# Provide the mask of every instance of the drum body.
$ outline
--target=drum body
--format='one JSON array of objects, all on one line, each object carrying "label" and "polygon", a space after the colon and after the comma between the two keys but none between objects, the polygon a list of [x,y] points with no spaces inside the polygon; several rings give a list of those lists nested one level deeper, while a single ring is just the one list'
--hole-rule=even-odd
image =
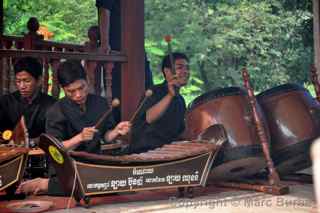
[{"label": "drum body", "polygon": [[271,150],[272,158],[280,175],[288,174],[311,166],[310,154],[310,147],[313,140],[319,136],[320,130],[319,116],[320,108],[319,104],[309,93],[305,88],[295,84],[285,84],[280,86],[270,89],[258,95],[257,99],[263,110],[267,118],[271,139]]},{"label": "drum body", "polygon": [[[228,137],[228,141],[219,153],[214,163],[211,170],[210,178],[218,180],[235,180],[239,178],[249,176],[257,173],[262,169],[266,167],[266,163],[256,129],[251,108],[246,91],[238,87],[230,87],[211,91],[195,99],[188,108],[186,116],[187,135],[188,139],[196,139],[205,129],[214,124],[221,124],[225,127]],[[258,115],[261,116],[263,127],[268,133],[267,124],[258,105]]]}]

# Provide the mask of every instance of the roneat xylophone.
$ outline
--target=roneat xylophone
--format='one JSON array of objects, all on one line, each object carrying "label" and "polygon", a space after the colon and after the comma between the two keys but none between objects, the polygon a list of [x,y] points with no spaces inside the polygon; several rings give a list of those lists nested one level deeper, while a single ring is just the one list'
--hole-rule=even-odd
[{"label": "roneat xylophone", "polygon": [[170,188],[176,188],[180,189],[185,187],[188,189],[195,186],[205,186],[209,171],[216,154],[219,150],[226,138],[221,139],[216,143],[211,143],[208,141],[189,141],[175,142],[144,153],[118,156],[92,154],[85,152],[67,151],[59,140],[47,134],[42,134],[40,140],[40,146],[48,155],[53,164],[60,182],[66,194],[71,194],[78,203],[82,200],[88,205],[90,201],[90,197],[98,195],[119,192],[148,190]]}]

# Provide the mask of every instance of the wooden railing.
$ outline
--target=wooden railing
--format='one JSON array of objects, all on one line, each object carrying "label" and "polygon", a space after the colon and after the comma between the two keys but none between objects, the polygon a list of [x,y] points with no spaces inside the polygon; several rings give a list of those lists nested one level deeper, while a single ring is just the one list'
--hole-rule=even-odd
[{"label": "wooden railing", "polygon": [[[18,57],[25,56],[33,56],[39,58],[43,61],[44,83],[43,90],[48,91],[46,84],[48,76],[46,73],[50,70],[54,71],[60,59],[73,59],[82,60],[87,70],[101,69],[106,66],[108,73],[105,68],[103,72],[106,72],[107,89],[103,87],[107,92],[106,96],[110,97],[111,87],[111,71],[112,66],[106,65],[110,62],[121,63],[121,66],[116,66],[112,72],[116,77],[113,82],[118,85],[114,85],[113,90],[117,92],[117,97],[121,99],[120,112],[120,117],[116,120],[129,120],[139,104],[141,96],[144,92],[145,88],[144,57],[144,0],[116,0],[114,4],[114,10],[110,11],[112,23],[109,30],[116,33],[110,33],[110,37],[116,43],[112,45],[120,49],[123,53],[115,53],[111,52],[110,55],[102,54],[102,52],[106,53],[108,48],[107,27],[108,22],[106,20],[108,16],[103,8],[99,8],[98,19],[98,30],[100,34],[101,51],[96,48],[98,42],[94,42],[90,36],[88,36],[89,45],[84,45],[64,44],[53,42],[43,41],[42,36],[37,35],[37,28],[39,28],[39,23],[34,19],[27,24],[28,30],[27,35],[18,37],[12,36],[2,36],[5,26],[2,21],[3,8],[0,8],[0,95],[14,90],[12,65]],[[54,96],[58,95],[57,90],[54,90]],[[97,71],[88,71],[89,75]],[[91,87],[93,88],[92,82]]]},{"label": "wooden railing", "polygon": [[[111,88],[112,76],[112,63],[117,62],[126,62],[127,58],[125,55],[119,52],[112,51],[108,54],[100,53],[99,48],[92,48],[91,42],[96,42],[94,41],[88,41],[85,45],[72,44],[48,41],[43,40],[40,36],[35,33],[29,33],[26,35],[21,37],[15,36],[6,36],[2,35],[0,38],[0,94],[7,94],[15,89],[14,81],[13,66],[17,59],[17,58],[29,56],[37,58],[42,62],[43,68],[43,81],[42,88],[44,92],[50,92],[55,97],[59,97],[60,89],[57,80],[57,69],[62,59],[81,60],[86,70],[90,87],[90,92],[98,94],[101,94],[101,90],[97,89],[101,84],[95,80],[96,73],[104,72],[105,79],[104,93],[109,102],[111,102],[112,96]],[[52,84],[49,84],[49,70],[51,70],[52,75]]]}]

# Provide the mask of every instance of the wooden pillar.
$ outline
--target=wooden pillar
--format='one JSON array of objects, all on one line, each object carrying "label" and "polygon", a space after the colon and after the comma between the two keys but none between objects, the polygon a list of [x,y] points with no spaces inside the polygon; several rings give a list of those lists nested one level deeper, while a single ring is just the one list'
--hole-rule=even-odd
[{"label": "wooden pillar", "polygon": [[[1,3],[0,8],[0,38],[3,35],[4,29],[3,17],[4,13],[3,14],[4,10],[3,0],[0,0],[0,5]],[[3,81],[3,77],[4,73],[3,68],[3,60],[4,59],[0,58],[0,96],[4,94],[3,89],[4,84]],[[2,48],[2,45],[0,41],[0,48]]]},{"label": "wooden pillar", "polygon": [[121,49],[128,57],[128,62],[122,64],[121,73],[121,116],[122,120],[128,120],[132,116],[138,105],[140,99],[144,93],[145,88],[144,87],[145,78],[144,71],[145,68],[144,63],[144,0],[121,0],[121,16],[122,20],[121,33],[122,36]]},{"label": "wooden pillar", "polygon": [[320,67],[320,28],[319,24],[320,16],[319,0],[313,0],[313,27],[314,45],[314,63],[316,67],[318,73],[319,75]]},{"label": "wooden pillar", "polygon": [[0,5],[1,3],[0,8],[0,35],[3,35],[4,31],[4,24],[3,22],[4,18],[3,20],[4,12],[4,7],[3,2],[4,4],[3,0],[0,0]]}]

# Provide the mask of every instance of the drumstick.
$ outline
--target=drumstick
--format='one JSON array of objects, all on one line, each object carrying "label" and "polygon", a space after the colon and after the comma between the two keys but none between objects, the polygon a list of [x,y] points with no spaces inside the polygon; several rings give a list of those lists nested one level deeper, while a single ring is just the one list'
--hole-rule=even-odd
[{"label": "drumstick", "polygon": [[143,100],[137,109],[134,113],[130,120],[130,123],[134,123],[133,122],[136,118],[142,107],[146,101],[151,95],[152,97],[153,91],[149,89],[147,90],[146,90],[144,99]]},{"label": "drumstick", "polygon": [[112,101],[111,108],[104,113],[96,123],[94,126],[94,128],[98,129],[104,120],[109,116],[113,109],[114,108],[120,105],[120,103],[119,99],[116,99],[116,98]]},{"label": "drumstick", "polygon": [[[175,79],[176,78],[177,78],[176,74],[175,63],[174,58],[172,52],[172,48],[171,43],[172,37],[170,35],[166,35],[164,38],[167,43],[168,52],[170,59],[170,61],[171,71]],[[179,90],[177,86],[174,86],[175,94],[178,94],[179,92]]]}]

